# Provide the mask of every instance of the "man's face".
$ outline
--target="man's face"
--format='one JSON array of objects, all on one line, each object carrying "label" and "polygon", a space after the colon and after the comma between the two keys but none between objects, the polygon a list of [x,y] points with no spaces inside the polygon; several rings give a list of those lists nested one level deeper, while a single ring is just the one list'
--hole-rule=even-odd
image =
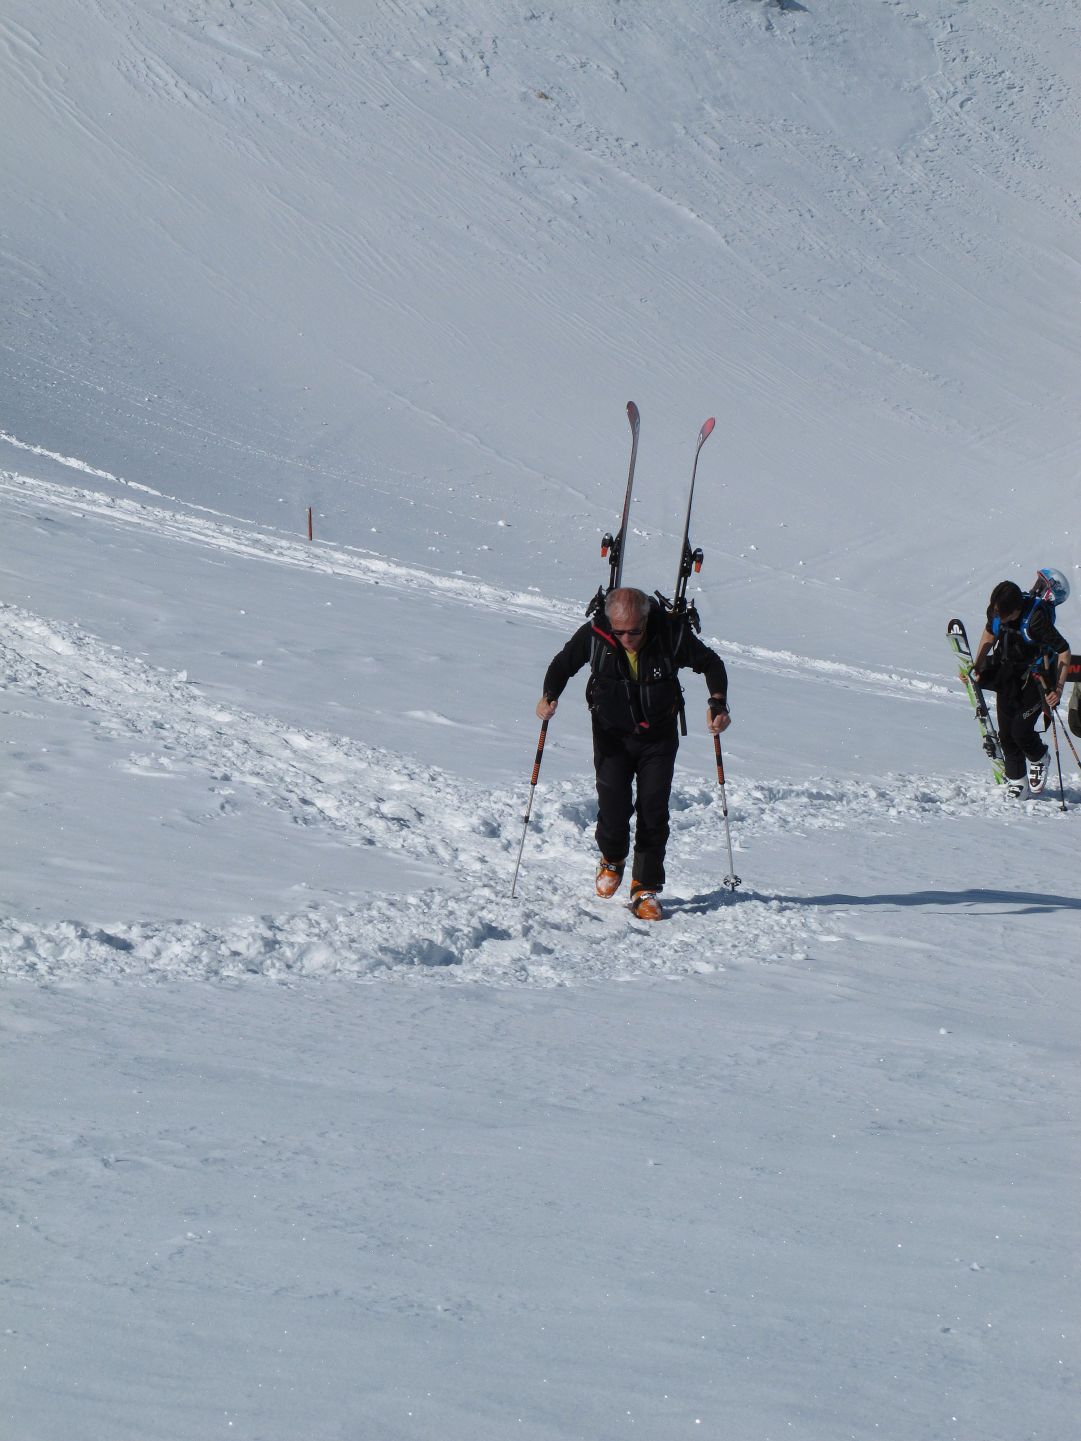
[{"label": "man's face", "polygon": [[623,609],[617,609],[612,612],[609,618],[611,632],[624,650],[635,652],[639,649],[645,626],[645,619],[634,612]]}]

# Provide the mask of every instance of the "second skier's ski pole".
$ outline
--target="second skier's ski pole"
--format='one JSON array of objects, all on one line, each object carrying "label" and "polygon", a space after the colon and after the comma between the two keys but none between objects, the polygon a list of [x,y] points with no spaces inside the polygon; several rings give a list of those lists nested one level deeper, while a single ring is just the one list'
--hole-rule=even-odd
[{"label": "second skier's ski pole", "polygon": [[[729,863],[729,872],[724,879],[724,885],[734,891],[741,883],[741,878],[735,874],[733,851],[725,785],[725,777],[722,752],[719,733],[713,734],[718,783],[720,788],[723,821],[725,829]],[[716,716],[722,708],[720,703],[711,698],[710,703],[711,714]]]},{"label": "second skier's ski pole", "polygon": [[511,892],[511,899],[515,898],[516,885],[521,861],[541,764],[548,725],[548,718],[542,722],[532,775],[529,798],[524,818],[523,832],[513,878]]},{"label": "second skier's ski pole", "polygon": [[1065,812],[1067,808],[1065,800],[1058,735],[1058,728],[1055,711],[1049,708],[1048,714],[1050,718],[1060,789],[1060,810]]}]

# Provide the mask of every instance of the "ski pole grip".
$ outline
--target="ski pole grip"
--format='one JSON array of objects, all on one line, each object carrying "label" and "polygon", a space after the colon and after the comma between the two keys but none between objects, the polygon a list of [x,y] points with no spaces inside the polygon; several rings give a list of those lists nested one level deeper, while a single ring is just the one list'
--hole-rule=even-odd
[{"label": "ski pole grip", "polygon": [[719,715],[728,713],[729,708],[726,700],[711,696],[709,699],[709,705],[711,717],[715,718]]},{"label": "ski pole grip", "polygon": [[537,783],[541,764],[548,725],[548,720],[546,719],[542,722],[531,780],[531,785],[535,787]]},{"label": "ski pole grip", "polygon": [[721,746],[719,735],[714,734],[713,738],[714,744],[716,766],[718,783],[723,788],[725,784],[725,776]]}]

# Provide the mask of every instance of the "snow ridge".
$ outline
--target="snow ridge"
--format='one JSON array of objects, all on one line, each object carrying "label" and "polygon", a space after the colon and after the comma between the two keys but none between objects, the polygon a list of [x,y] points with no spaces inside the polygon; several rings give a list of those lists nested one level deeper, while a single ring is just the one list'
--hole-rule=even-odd
[{"label": "snow ridge", "polygon": [[[110,524],[150,530],[163,538],[223,551],[235,556],[290,566],[354,582],[423,593],[441,601],[456,601],[468,607],[522,615],[560,629],[582,622],[582,605],[528,591],[502,589],[474,577],[444,573],[411,562],[407,564],[374,552],[322,542],[310,543],[215,512],[210,519],[88,489],[70,487],[0,469],[0,494],[9,508],[32,513],[43,507]],[[871,693],[919,701],[946,700],[956,703],[956,690],[926,673],[898,670],[883,672],[870,667],[812,657],[710,635],[705,638],[747,666],[780,675],[822,680]]]}]

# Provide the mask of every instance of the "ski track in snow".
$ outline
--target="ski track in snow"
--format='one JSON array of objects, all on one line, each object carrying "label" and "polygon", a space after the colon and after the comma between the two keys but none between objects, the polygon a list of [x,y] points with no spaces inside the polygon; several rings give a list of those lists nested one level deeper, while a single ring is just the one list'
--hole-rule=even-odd
[{"label": "ski track in snow", "polygon": [[[673,795],[671,857],[674,873],[701,893],[669,897],[672,915],[659,934],[630,918],[619,902],[603,904],[577,889],[568,899],[567,875],[587,880],[594,820],[591,777],[546,786],[531,821],[517,900],[508,890],[522,830],[524,796],[477,787],[413,759],[333,734],[297,728],[241,708],[210,701],[187,679],[105,644],[76,624],[48,621],[14,605],[0,607],[0,659],[8,692],[89,712],[105,732],[132,742],[132,761],[204,776],[218,792],[240,787],[299,826],[327,828],[357,847],[375,847],[444,866],[454,885],[398,895],[375,895],[352,907],[313,906],[290,915],[241,918],[222,928],[189,921],[119,923],[105,928],[65,919],[46,924],[0,920],[0,971],[10,977],[50,981],[104,977],[145,979],[413,975],[502,984],[564,984],[641,974],[680,976],[724,969],[723,959],[799,961],[826,927],[799,904],[747,890],[732,895],[719,886],[726,840],[716,784],[678,781]],[[373,555],[308,544],[260,531],[0,472],[0,487],[12,507],[61,509],[116,524],[147,527],[169,539],[226,549],[247,557],[314,569],[354,581],[420,588],[470,606],[509,608],[564,626],[578,611],[538,596],[503,593],[474,580],[418,571]],[[745,782],[729,787],[730,817],[737,848],[762,836],[990,814],[998,800],[983,778],[897,775],[873,779]],[[951,692],[919,677],[899,677],[728,644],[744,663],[759,663],[924,700]]]},{"label": "ski track in snow", "polygon": [[[582,604],[557,600],[532,592],[504,590],[469,576],[442,573],[387,558],[376,553],[319,542],[302,541],[213,512],[191,515],[91,490],[70,487],[0,470],[0,489],[9,509],[31,514],[43,508],[126,527],[149,530],[166,539],[227,552],[236,557],[291,566],[354,582],[407,590],[478,608],[524,615],[561,630],[582,621]],[[943,684],[936,674],[886,671],[765,648],[710,635],[704,638],[746,666],[775,674],[828,681],[829,685],[910,700],[956,702],[956,688]],[[129,484],[74,459],[43,452],[53,460],[121,485]],[[16,444],[11,436],[0,430],[0,438]]]}]

